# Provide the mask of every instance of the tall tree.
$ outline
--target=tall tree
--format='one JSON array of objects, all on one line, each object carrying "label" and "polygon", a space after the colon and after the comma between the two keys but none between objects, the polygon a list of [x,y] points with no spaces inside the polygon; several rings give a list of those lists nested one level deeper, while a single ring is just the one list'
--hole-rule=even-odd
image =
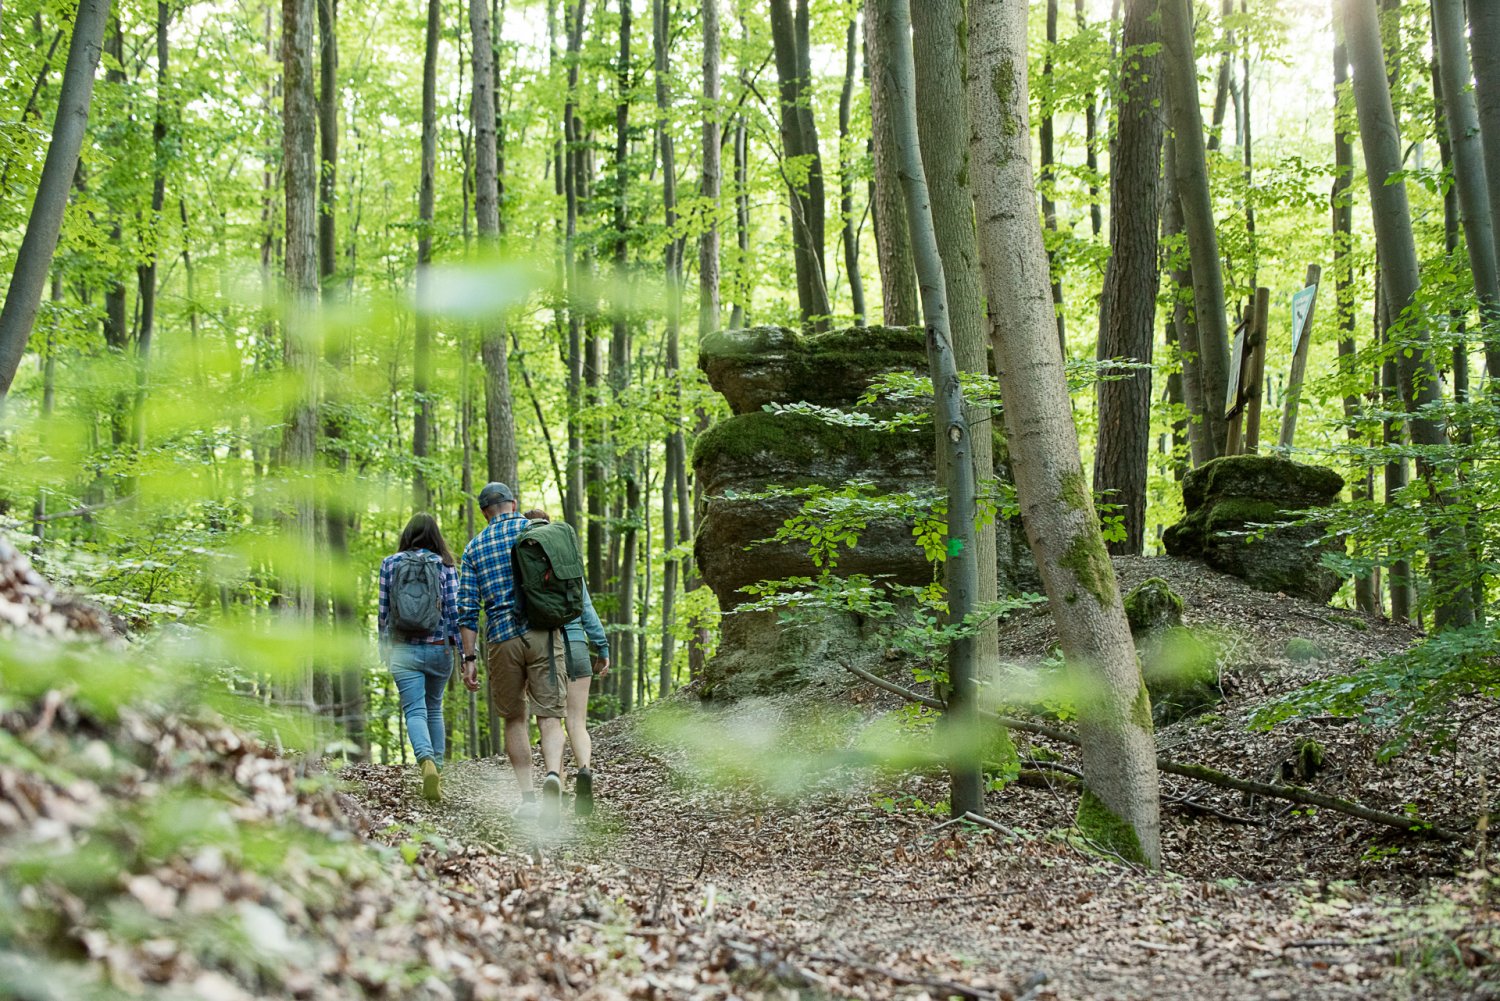
[{"label": "tall tree", "polygon": [[[435,214],[435,184],[437,129],[436,114],[437,64],[441,27],[441,0],[428,0],[423,68],[421,156],[418,207],[417,268],[418,301],[425,300],[432,258],[433,226]],[[434,412],[431,390],[431,361],[432,319],[426,305],[417,312],[415,321],[413,390],[417,401],[413,422],[413,453],[415,460],[413,483],[415,505],[420,511],[430,507],[431,495],[424,464],[429,454],[429,438]]]},{"label": "tall tree", "polygon": [[[1046,41],[1042,73],[1047,97],[1043,103],[1039,128],[1040,158],[1040,191],[1043,222],[1054,246],[1057,239],[1058,225],[1055,195],[1056,177],[1055,130],[1054,112],[1056,85],[1053,57],[1058,41],[1058,0],[1046,0]],[[1052,291],[1058,338],[1065,357],[1067,353],[1066,325],[1063,310],[1063,290],[1060,269],[1057,264],[1054,248],[1048,247],[1049,268],[1052,275]]]},{"label": "tall tree", "polygon": [[[1343,0],[1344,28],[1368,181],[1386,308],[1392,324],[1402,323],[1405,347],[1394,355],[1401,397],[1411,418],[1409,424],[1412,444],[1436,449],[1448,443],[1443,421],[1426,409],[1441,400],[1441,387],[1428,345],[1428,333],[1416,316],[1406,315],[1419,289],[1420,273],[1402,167],[1400,137],[1391,102],[1375,0]],[[1440,489],[1431,498],[1429,571],[1439,600],[1435,622],[1441,627],[1468,625],[1474,618],[1469,589],[1462,581],[1461,564],[1469,556],[1463,526],[1440,513],[1448,500]],[[1418,463],[1419,474],[1436,484],[1430,457]]]},{"label": "tall tree", "polygon": [[1070,668],[1076,674],[1085,779],[1088,790],[1080,807],[1080,822],[1096,836],[1110,830],[1110,849],[1155,866],[1160,860],[1157,771],[1149,705],[1114,574],[1082,467],[1052,312],[1048,273],[1031,166],[1025,5],[1009,0],[971,0],[969,37],[972,47],[967,76],[976,213],[995,364],[999,373],[1017,491],[1026,528]]},{"label": "tall tree", "polygon": [[[1152,359],[1156,298],[1159,280],[1158,239],[1160,221],[1159,204],[1163,126],[1158,110],[1161,98],[1159,23],[1156,0],[1128,0],[1124,13],[1117,127],[1111,157],[1110,254],[1101,298],[1097,357],[1101,362],[1120,357],[1149,365]],[[1094,488],[1122,507],[1125,538],[1108,544],[1113,554],[1140,555],[1144,548],[1151,398],[1151,369],[1134,369],[1098,382],[1098,440],[1094,464]]]},{"label": "tall tree", "polygon": [[[1472,65],[1475,83],[1475,101],[1484,158],[1492,236],[1497,243],[1496,254],[1500,258],[1500,4],[1479,2],[1468,3]],[[1488,362],[1490,380],[1500,379],[1500,372]]]},{"label": "tall tree", "polygon": [[866,307],[859,261],[859,228],[854,215],[853,192],[853,153],[850,131],[857,54],[858,12],[850,20],[846,33],[844,79],[839,102],[839,168],[840,212],[845,268],[850,286],[852,305],[856,323],[862,325],[866,322]]},{"label": "tall tree", "polygon": [[792,235],[801,319],[815,329],[826,329],[831,312],[824,263],[825,219],[824,187],[820,152],[812,108],[812,100],[808,0],[796,0],[795,14],[789,0],[770,0],[770,14],[779,87],[780,119],[784,156],[782,167],[788,189],[793,231]]},{"label": "tall tree", "polygon": [[677,215],[675,147],[668,119],[671,98],[668,56],[671,14],[670,0],[653,0],[653,44],[655,91],[657,106],[657,128],[662,167],[664,220],[670,235],[665,252],[667,294],[666,373],[673,405],[668,416],[672,423],[665,442],[665,471],[662,480],[664,570],[663,574],[662,635],[658,697],[663,697],[672,691],[675,656],[675,606],[681,560],[673,554],[679,537],[688,538],[682,530],[684,491],[679,490],[679,483],[685,480],[685,443],[681,425],[682,415],[680,373],[680,323],[683,240],[677,234]]},{"label": "tall tree", "polygon": [[1467,48],[1465,44],[1464,0],[1432,0],[1432,20],[1441,89],[1441,98],[1466,248],[1481,314],[1487,368],[1491,374],[1500,373],[1500,285],[1483,146],[1473,93],[1470,89],[1471,75]]},{"label": "tall tree", "polygon": [[1196,351],[1202,384],[1203,416],[1215,456],[1224,453],[1227,429],[1224,408],[1228,385],[1229,349],[1224,290],[1207,168],[1202,114],[1199,102],[1192,18],[1189,0],[1161,0],[1160,11],[1166,96],[1174,134],[1174,172],[1190,252],[1198,343],[1182,345]]},{"label": "tall tree", "polygon": [[[968,148],[969,125],[966,104],[953,98],[964,91],[964,0],[923,0],[911,6],[912,42],[915,63],[916,115],[924,176],[945,282],[945,300],[955,366],[960,373],[988,376],[989,356],[984,318]],[[981,429],[972,436],[968,447],[976,489],[993,491],[995,482],[994,437],[985,407],[965,405],[964,418],[968,427]],[[987,519],[983,525],[972,528],[973,564],[979,567],[973,600],[980,605],[994,601],[998,595],[997,523]],[[992,667],[998,654],[998,625],[987,623],[976,638],[976,660],[981,671]],[[946,439],[941,414],[934,412],[939,434],[939,484],[948,480]],[[945,580],[950,591],[959,584],[954,574],[969,572],[961,562],[945,564]],[[1007,551],[1005,565],[1013,563]]]},{"label": "tall tree", "polygon": [[706,215],[698,246],[700,290],[699,317],[699,339],[717,330],[720,324],[720,251],[719,204],[721,191],[720,56],[720,21],[717,0],[702,0],[700,14],[703,38],[703,58],[702,155],[700,193]]},{"label": "tall tree", "polygon": [[582,389],[584,377],[583,337],[585,324],[583,303],[582,276],[579,265],[578,236],[583,159],[582,128],[577,109],[585,2],[564,0],[567,90],[563,114],[563,135],[558,176],[565,202],[563,266],[567,301],[567,338],[566,347],[568,422],[567,481],[563,491],[565,520],[570,524],[578,525],[584,508],[586,489],[581,421],[583,409]]},{"label": "tall tree", "polygon": [[[613,260],[615,287],[613,299],[610,356],[610,384],[618,410],[625,408],[624,397],[631,381],[629,312],[626,293],[628,268],[628,210],[630,131],[632,0],[620,0],[618,61],[616,67],[616,120],[614,157],[615,183],[613,214],[614,233]],[[634,624],[637,554],[637,524],[641,514],[641,494],[639,480],[639,456],[634,449],[624,457],[622,474],[625,481],[625,507],[620,516],[625,526],[620,544],[620,567],[615,616],[619,639],[616,645],[617,669],[617,690],[622,713],[631,709],[635,676],[635,645],[629,640]]]},{"label": "tall tree", "polygon": [[158,290],[157,284],[163,210],[165,202],[169,100],[169,42],[170,8],[164,1],[157,4],[155,39],[157,70],[157,92],[152,134],[152,184],[149,225],[143,239],[142,258],[137,267],[137,282],[140,311],[139,329],[136,340],[136,387],[133,411],[133,436],[136,449],[145,448],[145,406],[148,389],[150,359],[156,322]]},{"label": "tall tree", "polygon": [[876,31],[875,20],[867,11],[864,16],[865,62],[870,88],[873,209],[884,323],[896,326],[914,325],[920,321],[918,292],[908,227],[898,173],[889,85],[888,47]]},{"label": "tall tree", "polygon": [[[487,0],[469,0],[473,82],[472,113],[475,148],[475,192],[476,226],[481,253],[493,256],[498,252],[500,235],[498,162],[493,59],[493,38],[490,10]],[[515,438],[515,427],[508,366],[506,323],[503,314],[483,319],[480,334],[480,351],[485,370],[485,403],[488,477],[516,487],[518,460]]]},{"label": "tall tree", "polygon": [[79,0],[58,98],[58,108],[38,187],[0,316],[0,409],[2,411],[29,340],[53,258],[87,128],[96,67],[99,63],[110,5],[108,0]]},{"label": "tall tree", "polygon": [[[948,289],[919,141],[916,76],[912,48],[912,27],[908,0],[877,0],[878,30],[889,51],[890,91],[903,192],[920,286],[930,372],[945,455],[949,551],[946,576],[949,619],[963,624],[975,605],[981,567],[972,545],[976,512],[975,481],[971,458],[971,429],[965,413],[949,320]],[[954,817],[983,812],[982,776],[976,754],[978,723],[976,696],[976,638],[960,635],[950,642],[948,654],[949,711],[959,753],[950,765],[951,783],[950,808]]]},{"label": "tall tree", "polygon": [[336,214],[338,147],[338,81],[337,0],[315,0],[317,7],[319,54],[318,126],[320,158],[318,236],[319,258],[319,273],[325,297],[332,293],[333,278],[337,269],[337,239]]}]

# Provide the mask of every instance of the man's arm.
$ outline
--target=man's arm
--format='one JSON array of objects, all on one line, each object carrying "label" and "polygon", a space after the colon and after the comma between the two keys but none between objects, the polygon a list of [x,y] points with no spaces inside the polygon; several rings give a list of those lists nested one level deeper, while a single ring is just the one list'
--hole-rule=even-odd
[{"label": "man's arm", "polygon": [[461,679],[469,691],[478,690],[476,645],[479,604],[479,588],[473,560],[472,544],[465,549],[461,562],[461,570],[458,594],[458,607],[457,622],[462,652],[461,667]]}]

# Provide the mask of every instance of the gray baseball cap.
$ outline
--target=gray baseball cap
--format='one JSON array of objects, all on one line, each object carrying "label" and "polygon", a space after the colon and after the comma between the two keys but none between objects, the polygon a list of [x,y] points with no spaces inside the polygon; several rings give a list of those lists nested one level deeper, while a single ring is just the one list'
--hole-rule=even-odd
[{"label": "gray baseball cap", "polygon": [[514,502],[516,498],[510,487],[502,482],[491,482],[484,486],[479,492],[477,496],[479,507],[483,509],[497,505],[503,502]]}]

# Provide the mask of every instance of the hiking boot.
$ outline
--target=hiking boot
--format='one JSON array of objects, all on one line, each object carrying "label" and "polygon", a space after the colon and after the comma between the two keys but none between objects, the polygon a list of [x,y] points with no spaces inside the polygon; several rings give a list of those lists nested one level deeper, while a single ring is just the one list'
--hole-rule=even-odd
[{"label": "hiking boot", "polygon": [[593,785],[593,776],[590,769],[585,768],[578,771],[575,777],[575,795],[574,804],[576,816],[591,816],[594,808]]},{"label": "hiking boot", "polygon": [[540,808],[534,794],[525,794],[531,798],[523,798],[522,803],[512,811],[511,816],[515,820],[526,823],[534,823],[538,819]]},{"label": "hiking boot", "polygon": [[440,776],[435,763],[432,759],[424,759],[421,765],[423,793],[424,798],[432,802],[438,802],[441,798]]},{"label": "hiking boot", "polygon": [[560,800],[562,784],[560,779],[556,772],[548,772],[542,786],[542,805],[540,815],[540,820],[543,827],[549,829],[556,828],[560,822]]}]

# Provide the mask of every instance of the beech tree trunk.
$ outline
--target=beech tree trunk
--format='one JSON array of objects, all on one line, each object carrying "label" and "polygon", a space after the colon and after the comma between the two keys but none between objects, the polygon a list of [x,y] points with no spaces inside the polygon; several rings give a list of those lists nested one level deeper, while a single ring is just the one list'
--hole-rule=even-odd
[{"label": "beech tree trunk", "polygon": [[850,127],[857,53],[858,17],[857,12],[847,27],[845,54],[845,72],[839,107],[839,162],[840,210],[845,267],[850,286],[852,305],[856,324],[863,325],[866,321],[866,309],[859,259],[858,225],[854,216],[853,195],[853,152],[851,148]]},{"label": "beech tree trunk", "polygon": [[1471,78],[1468,53],[1465,43],[1464,0],[1432,0],[1432,22],[1444,113],[1465,243],[1480,309],[1487,370],[1500,374],[1500,277],[1497,266],[1486,165],[1474,95],[1469,90]]},{"label": "beech tree trunk", "polygon": [[871,144],[872,148],[875,229],[884,323],[895,326],[912,326],[920,321],[918,293],[909,232],[898,173],[892,117],[887,46],[876,31],[875,20],[867,10],[864,16],[865,61],[869,82],[872,124]]},{"label": "beech tree trunk", "polygon": [[[1475,84],[1474,96],[1484,161],[1492,237],[1496,242],[1496,256],[1500,259],[1500,4],[1475,1],[1468,4],[1473,73]],[[1490,380],[1500,379],[1500,371],[1492,361],[1486,361]]]},{"label": "beech tree trunk", "polygon": [[[487,0],[470,0],[469,11],[473,84],[472,111],[475,146],[475,193],[476,227],[481,254],[492,255],[498,252],[500,235],[497,127],[495,108],[492,27]],[[518,488],[514,417],[508,366],[505,317],[496,315],[481,321],[480,350],[485,372],[485,404],[488,478]]]},{"label": "beech tree trunk", "polygon": [[718,222],[721,187],[720,63],[720,23],[717,0],[700,0],[704,51],[703,62],[702,159],[700,185],[700,194],[704,201],[707,220],[699,240],[699,334],[700,340],[720,327],[720,232]]},{"label": "beech tree trunk", "polygon": [[[878,31],[888,48],[889,89],[902,186],[920,286],[930,371],[945,461],[949,545],[945,569],[950,623],[963,623],[974,607],[979,584],[978,552],[972,545],[976,508],[970,427],[964,408],[949,322],[948,284],[939,247],[919,141],[916,77],[912,49],[912,27],[907,0],[877,0]],[[976,699],[976,637],[960,636],[950,643],[948,653],[949,686],[948,712],[955,752],[950,764],[951,785],[950,806],[953,817],[983,813],[983,784],[976,739],[979,728]],[[956,30],[949,10],[949,30]]]},{"label": "beech tree trunk", "polygon": [[1164,144],[1162,230],[1164,243],[1170,247],[1173,261],[1170,278],[1173,289],[1171,322],[1175,329],[1181,366],[1184,401],[1188,414],[1186,430],[1192,466],[1199,466],[1213,458],[1214,452],[1202,389],[1201,356],[1198,347],[1198,331],[1193,309],[1194,288],[1191,269],[1181,245],[1185,239],[1181,202],[1177,195],[1175,172],[1171,167],[1175,159],[1174,141],[1169,135]]},{"label": "beech tree trunk", "polygon": [[1111,850],[1153,866],[1160,864],[1158,784],[1149,704],[1114,575],[1082,468],[1052,312],[1046,259],[1031,170],[1025,5],[1008,0],[971,0],[968,95],[979,242],[995,360],[1000,379],[1016,485],[1028,535],[1070,668],[1076,675],[1084,770],[1089,791],[1080,807],[1080,825],[1088,836],[1104,840]]},{"label": "beech tree trunk", "polygon": [[[1396,364],[1402,401],[1412,417],[1409,424],[1412,443],[1421,446],[1446,446],[1447,437],[1443,422],[1422,411],[1441,399],[1441,385],[1428,345],[1428,332],[1412,317],[1405,316],[1418,291],[1420,273],[1404,180],[1391,178],[1402,169],[1400,135],[1396,125],[1386,73],[1375,0],[1344,0],[1345,37],[1354,77],[1353,83],[1387,310],[1392,322],[1402,322],[1407,350],[1397,353]],[[1440,628],[1465,626],[1474,621],[1470,590],[1462,579],[1461,564],[1469,555],[1463,524],[1450,523],[1441,511],[1448,500],[1440,491],[1426,502],[1431,505],[1429,571],[1438,599],[1435,624]],[[1424,462],[1418,463],[1419,476],[1431,473]]]},{"label": "beech tree trunk", "polygon": [[[670,554],[684,533],[679,531],[685,513],[681,509],[685,491],[679,489],[685,478],[685,444],[680,424],[682,419],[681,386],[679,381],[682,262],[683,244],[681,238],[669,240],[665,253],[667,295],[666,374],[672,406],[668,416],[673,425],[665,440],[665,467],[662,483],[663,521],[663,552]],[[675,231],[677,216],[675,146],[667,118],[670,104],[670,83],[668,65],[669,28],[671,15],[670,0],[653,0],[653,37],[654,71],[663,182],[663,207],[667,231]],[[681,560],[669,555],[664,560],[661,650],[658,697],[665,697],[672,690],[675,655],[675,609]]]},{"label": "beech tree trunk", "polygon": [[137,450],[143,450],[146,444],[145,407],[149,384],[149,369],[156,317],[158,263],[160,258],[161,224],[165,199],[169,64],[169,40],[170,8],[165,2],[157,2],[155,41],[157,65],[157,92],[152,134],[153,157],[150,226],[144,237],[144,259],[137,269],[140,321],[136,344],[136,387],[133,409],[133,439]]},{"label": "beech tree trunk", "polygon": [[[1039,131],[1040,157],[1040,197],[1043,223],[1047,232],[1055,237],[1058,227],[1054,188],[1056,180],[1055,127],[1053,110],[1055,81],[1053,55],[1058,39],[1058,0],[1046,0],[1046,45],[1042,72],[1049,96],[1044,103]],[[1067,356],[1066,324],[1063,312],[1063,290],[1060,270],[1056,265],[1054,250],[1049,247],[1047,251],[1057,334],[1064,356]]]},{"label": "beech tree trunk", "polygon": [[[1163,123],[1159,113],[1161,94],[1157,0],[1128,0],[1124,13],[1122,73],[1115,148],[1111,150],[1110,253],[1100,305],[1098,360],[1121,358],[1149,364],[1152,360],[1157,291],[1159,282],[1158,239]],[[1097,383],[1098,439],[1094,465],[1094,489],[1110,503],[1121,504],[1126,539],[1108,543],[1115,555],[1141,555],[1144,547],[1152,385],[1150,369],[1137,369]]]},{"label": "beech tree trunk", "polygon": [[331,295],[337,260],[336,211],[338,145],[338,100],[337,77],[338,66],[337,25],[337,0],[316,0],[320,49],[319,69],[320,77],[318,121],[319,127],[320,159],[318,236],[319,240],[319,272],[325,298]]},{"label": "beech tree trunk", "polygon": [[1165,86],[1175,138],[1173,167],[1190,250],[1204,417],[1213,456],[1224,454],[1227,430],[1224,404],[1228,389],[1229,347],[1224,290],[1206,162],[1202,115],[1199,103],[1191,11],[1188,0],[1161,0],[1160,9]]},{"label": "beech tree trunk", "polygon": [[811,84],[807,0],[799,0],[794,14],[790,0],[770,0],[770,16],[779,87],[780,125],[784,152],[783,171],[788,188],[793,231],[792,236],[802,322],[814,329],[827,329],[830,310],[824,263],[825,209],[821,159],[811,107]]},{"label": "beech tree trunk", "polygon": [[[436,121],[436,90],[437,60],[441,28],[441,0],[428,0],[425,39],[422,100],[422,127],[416,276],[419,303],[425,299],[423,292],[428,283],[432,254],[433,225],[435,214]],[[413,479],[414,502],[417,510],[426,510],[431,504],[430,491],[424,468],[429,452],[429,436],[434,410],[431,398],[431,349],[432,327],[430,314],[425,307],[417,311],[415,323],[414,393],[417,405],[413,423],[413,453],[415,460]]]},{"label": "beech tree trunk", "polygon": [[51,266],[88,123],[96,67],[99,62],[110,5],[108,0],[79,0],[60,89],[56,116],[37,191],[0,315],[0,414],[27,346]]},{"label": "beech tree trunk", "polygon": [[[911,7],[912,45],[915,58],[916,117],[926,189],[945,281],[946,303],[954,361],[959,372],[988,376],[989,364],[971,187],[969,182],[968,121],[966,104],[954,97],[964,92],[964,0],[920,0]],[[980,430],[970,435],[969,451],[975,491],[994,493],[995,472],[993,428],[987,408],[965,405],[963,416],[968,427]],[[997,521],[989,521],[982,526],[971,526],[974,566],[978,569],[973,601],[982,606],[998,597]],[[976,635],[976,668],[983,673],[994,670],[998,654],[998,625],[990,622]],[[935,412],[939,451],[939,485],[950,481],[942,415]],[[945,565],[945,584],[951,591],[958,583],[954,575],[969,568],[951,561]],[[1007,551],[1005,566],[1014,564]]]}]

